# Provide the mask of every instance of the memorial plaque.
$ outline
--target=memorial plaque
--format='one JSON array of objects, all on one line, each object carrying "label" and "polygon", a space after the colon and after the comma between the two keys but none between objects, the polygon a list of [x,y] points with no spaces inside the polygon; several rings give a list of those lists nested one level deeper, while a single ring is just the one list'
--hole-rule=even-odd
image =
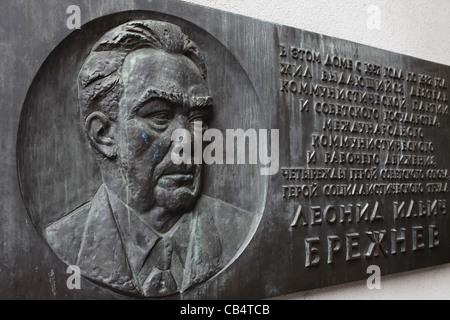
[{"label": "memorial plaque", "polygon": [[[2,4],[1,25],[3,57],[0,61],[2,106],[1,133],[1,234],[0,297],[11,299],[35,298],[50,299],[260,299],[367,278],[367,267],[375,265],[386,275],[450,262],[449,213],[450,123],[448,104],[450,67],[330,37],[176,1],[159,0],[107,3],[80,0],[76,3],[27,0]],[[17,28],[16,21],[23,21],[23,28]]]}]

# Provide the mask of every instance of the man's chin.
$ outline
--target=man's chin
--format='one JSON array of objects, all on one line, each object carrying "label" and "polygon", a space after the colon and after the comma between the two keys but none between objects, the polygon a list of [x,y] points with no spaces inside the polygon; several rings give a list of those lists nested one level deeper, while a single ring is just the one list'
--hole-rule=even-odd
[{"label": "man's chin", "polygon": [[194,209],[195,206],[200,194],[198,187],[181,187],[174,189],[167,189],[158,186],[156,189],[156,196],[157,206],[163,207],[171,212],[176,213],[184,213]]}]

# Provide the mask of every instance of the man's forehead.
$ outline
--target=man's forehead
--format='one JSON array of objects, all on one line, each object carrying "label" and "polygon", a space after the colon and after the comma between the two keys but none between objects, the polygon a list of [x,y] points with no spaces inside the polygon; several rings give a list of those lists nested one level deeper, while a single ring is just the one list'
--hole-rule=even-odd
[{"label": "man's forehead", "polygon": [[139,95],[148,90],[152,89],[171,94],[196,97],[202,97],[209,96],[209,92],[207,84],[200,70],[194,62],[184,55],[168,53],[160,50],[146,48],[135,51],[129,54],[125,60],[122,70],[122,78],[124,82],[125,90],[125,94],[132,95]]}]

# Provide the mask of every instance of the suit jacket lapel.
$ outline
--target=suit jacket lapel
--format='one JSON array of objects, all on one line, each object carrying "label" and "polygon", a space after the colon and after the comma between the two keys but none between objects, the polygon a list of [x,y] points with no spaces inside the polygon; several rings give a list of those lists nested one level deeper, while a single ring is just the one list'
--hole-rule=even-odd
[{"label": "suit jacket lapel", "polygon": [[202,206],[202,200],[201,200],[195,211],[191,213],[190,228],[190,239],[185,262],[185,270],[182,288],[181,289],[182,292],[194,285],[204,281],[218,272],[223,267],[222,254],[222,247],[219,235],[212,214]]},{"label": "suit jacket lapel", "polygon": [[[139,286],[135,282],[132,271],[129,265],[120,231],[111,208],[111,201],[105,187],[102,186],[92,202],[86,223],[77,262],[84,276],[100,283],[119,290],[137,294]],[[200,199],[194,212],[186,214],[176,231],[170,236],[173,240],[175,245],[171,270],[182,292],[197,284],[201,283],[215,274],[223,268],[222,245],[215,221],[208,205],[202,204],[204,200]]]},{"label": "suit jacket lapel", "polygon": [[108,195],[104,186],[99,191],[92,202],[83,236],[77,264],[80,268],[85,276],[96,281],[107,285],[114,288],[131,292],[136,292],[131,271],[128,265],[125,253],[117,226],[112,213]]}]

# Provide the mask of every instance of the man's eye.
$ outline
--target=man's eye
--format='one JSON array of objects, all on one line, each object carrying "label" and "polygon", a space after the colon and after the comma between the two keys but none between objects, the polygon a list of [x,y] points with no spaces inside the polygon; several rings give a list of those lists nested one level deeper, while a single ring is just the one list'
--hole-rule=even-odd
[{"label": "man's eye", "polygon": [[155,124],[160,125],[164,125],[168,123],[172,118],[172,114],[168,111],[159,111],[161,112],[156,112],[148,115],[145,117],[144,118],[148,119],[154,122]]},{"label": "man's eye", "polygon": [[200,111],[193,113],[189,116],[189,120],[191,123],[198,122],[202,122],[202,123],[207,125],[209,122],[209,113],[205,111]]},{"label": "man's eye", "polygon": [[173,109],[171,103],[164,100],[158,99],[152,99],[143,105],[137,112],[137,116],[146,120],[151,121],[155,125],[159,126],[163,126],[167,125],[169,121],[173,120],[174,114]]},{"label": "man's eye", "polygon": [[188,120],[193,123],[194,122],[204,122],[202,123],[206,122],[205,119],[206,118],[202,115],[197,115],[192,117]]}]

